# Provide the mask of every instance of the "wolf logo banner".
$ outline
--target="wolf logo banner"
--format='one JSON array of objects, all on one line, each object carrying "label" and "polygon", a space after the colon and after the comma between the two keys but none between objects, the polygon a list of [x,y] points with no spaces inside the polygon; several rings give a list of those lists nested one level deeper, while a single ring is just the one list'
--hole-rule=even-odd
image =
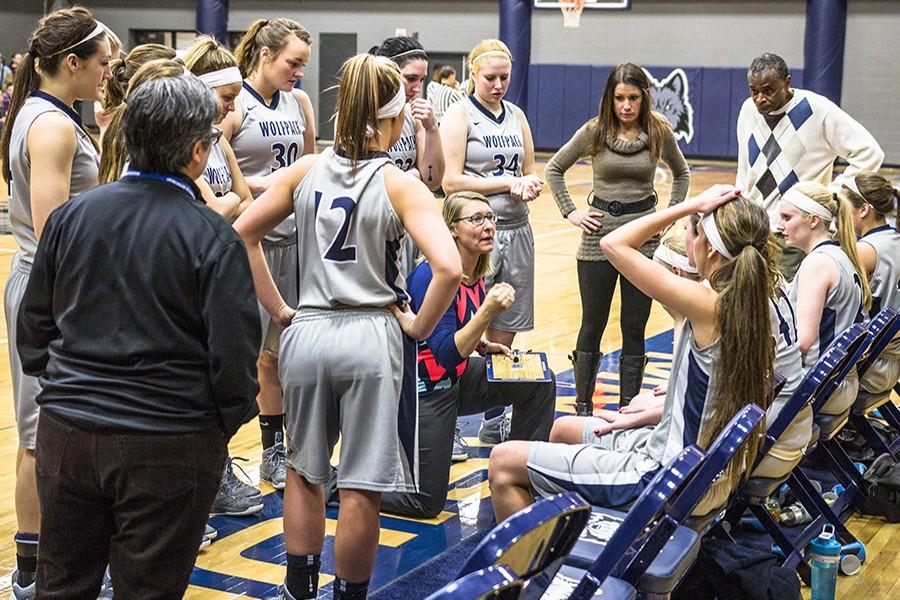
[{"label": "wolf logo banner", "polygon": [[678,139],[690,144],[694,134],[693,121],[693,108],[690,101],[688,79],[683,69],[677,67],[661,80],[654,78],[648,70],[644,70],[651,83],[651,96],[653,100],[653,110],[665,116],[672,126],[677,140]]}]

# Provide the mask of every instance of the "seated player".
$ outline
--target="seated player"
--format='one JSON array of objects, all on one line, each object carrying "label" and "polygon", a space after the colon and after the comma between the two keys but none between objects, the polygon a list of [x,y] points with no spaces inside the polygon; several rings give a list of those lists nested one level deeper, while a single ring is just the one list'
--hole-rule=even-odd
[{"label": "seated player", "polygon": [[[779,229],[787,246],[801,249],[805,254],[790,288],[790,298],[796,309],[797,330],[804,371],[812,367],[837,336],[848,327],[864,320],[871,304],[872,297],[867,276],[859,260],[849,206],[822,185],[814,182],[800,182],[783,195],[779,203]],[[857,372],[854,366],[820,411],[827,415],[838,415],[847,410],[857,396],[859,382]]]},{"label": "seated player", "polygon": [[[646,294],[685,316],[684,326],[674,353],[672,376],[658,426],[614,431],[600,437],[592,436],[598,421],[585,420],[583,444],[508,442],[493,448],[488,469],[495,515],[498,522],[533,502],[535,492],[545,497],[563,491],[577,491],[593,504],[620,508],[636,498],[653,475],[687,445],[695,443],[706,448],[741,407],[749,403],[770,407],[769,388],[774,378],[775,347],[769,307],[778,290],[777,254],[764,210],[754,202],[736,198],[741,192],[730,186],[714,186],[697,197],[628,223],[605,237],[600,245],[615,268]],[[646,240],[680,218],[700,212],[705,214],[687,241],[703,283],[681,278],[638,251]],[[759,439],[754,437],[745,449],[745,456],[726,472],[707,501],[720,505],[736,484],[745,464],[754,462]]]}]

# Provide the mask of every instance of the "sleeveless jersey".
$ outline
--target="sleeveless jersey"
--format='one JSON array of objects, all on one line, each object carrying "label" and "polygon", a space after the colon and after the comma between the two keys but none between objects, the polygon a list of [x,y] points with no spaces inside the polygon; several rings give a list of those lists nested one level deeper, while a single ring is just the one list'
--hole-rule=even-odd
[{"label": "sleeveless jersey", "polygon": [[709,401],[717,384],[715,378],[715,366],[719,353],[719,339],[702,349],[695,345],[690,321],[685,320],[673,357],[672,368],[661,421],[649,435],[644,452],[661,465],[666,464],[687,446],[696,442],[702,425],[710,419],[716,403]]},{"label": "sleeveless jersey", "polygon": [[[307,126],[304,114],[292,92],[277,91],[269,104],[245,81],[238,96],[243,115],[241,127],[234,133],[230,142],[240,169],[245,176],[264,176],[293,163],[304,151],[304,133]],[[295,236],[294,218],[290,216],[265,237],[266,242],[278,244],[293,243]]]},{"label": "sleeveless jersey", "polygon": [[889,307],[900,311],[900,233],[886,224],[873,229],[862,236],[861,241],[870,245],[875,249],[877,257],[876,266],[871,278],[870,283],[873,298],[870,316],[874,317],[880,310]]},{"label": "sleeveless jersey", "polygon": [[416,166],[417,144],[415,122],[408,104],[404,108],[404,120],[401,135],[397,142],[390,147],[387,151],[389,157],[397,167],[404,171],[407,171]]},{"label": "sleeveless jersey", "polygon": [[[809,349],[803,356],[803,366],[805,370],[813,366],[820,356],[829,346],[837,335],[853,324],[864,320],[861,283],[858,275],[846,254],[836,242],[826,241],[813,248],[809,254],[823,254],[830,257],[835,263],[838,269],[838,281],[827,293],[819,325],[818,335]],[[793,280],[790,290],[790,301],[796,307],[799,291],[800,275]]]},{"label": "sleeveless jersey", "polygon": [[[523,130],[519,120],[518,112],[510,102],[501,101],[502,111],[498,118],[478,102],[473,94],[463,103],[468,121],[466,155],[464,167],[464,174],[476,177],[522,176],[522,165],[524,158]],[[498,216],[498,226],[502,227],[504,223],[517,225],[527,218],[529,211],[527,203],[512,200],[509,193],[502,193],[488,196],[493,212]]]},{"label": "sleeveless jersey", "polygon": [[[766,421],[767,426],[771,425],[800,384],[803,376],[802,360],[799,348],[795,310],[789,299],[786,291],[779,287],[776,291],[777,297],[770,300],[769,308],[771,332],[775,339],[775,352],[774,371],[786,379],[785,383],[781,391],[774,399],[767,410]],[[783,461],[799,461],[811,438],[812,422],[812,409],[806,406],[796,417],[771,449],[770,454]]]},{"label": "sleeveless jersey", "polygon": [[32,264],[37,245],[33,222],[30,195],[30,178],[31,162],[27,142],[30,129],[37,118],[46,112],[58,112],[70,118],[74,124],[77,143],[73,160],[70,180],[69,199],[97,185],[99,174],[99,156],[87,133],[83,129],[80,118],[75,111],[50,95],[36,92],[26,100],[16,118],[10,140],[9,159],[11,177],[10,184],[9,216],[12,234],[19,247],[19,257],[27,266]]},{"label": "sleeveless jersey", "polygon": [[299,308],[334,309],[344,307],[385,307],[408,298],[403,277],[400,273],[401,246],[405,230],[387,195],[382,168],[391,161],[385,153],[358,161],[355,173],[351,169],[350,160],[337,154],[333,148],[328,148],[312,167],[294,193],[299,262]]},{"label": "sleeveless jersey", "polygon": [[207,182],[216,196],[222,196],[231,191],[233,180],[225,152],[219,143],[212,145],[206,167],[203,173],[203,177]]}]

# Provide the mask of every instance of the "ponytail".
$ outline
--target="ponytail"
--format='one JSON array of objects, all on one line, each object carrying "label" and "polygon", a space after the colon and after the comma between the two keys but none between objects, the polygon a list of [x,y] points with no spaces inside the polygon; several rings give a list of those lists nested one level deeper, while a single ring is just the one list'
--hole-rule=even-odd
[{"label": "ponytail", "polygon": [[836,216],[837,237],[839,244],[850,260],[859,278],[862,290],[863,307],[867,314],[870,309],[872,302],[872,295],[867,274],[862,264],[857,250],[856,237],[849,209],[845,202],[834,193],[832,197],[834,204],[833,214]]},{"label": "ponytail", "polygon": [[285,18],[261,19],[254,22],[243,36],[234,51],[235,59],[243,77],[249,77],[258,67],[262,47],[268,47],[272,53],[277,55],[287,44],[292,35],[309,45],[312,45],[312,38],[308,31],[301,25],[293,20]]},{"label": "ponytail", "polygon": [[353,169],[365,152],[368,145],[367,129],[378,131],[377,117],[378,109],[391,100],[401,88],[402,84],[399,66],[388,58],[366,54],[359,54],[347,60],[341,67],[337,106],[337,122],[335,130],[335,147],[340,149],[350,158]]},{"label": "ponytail", "polygon": [[[771,327],[769,302],[775,296],[778,283],[777,246],[771,238],[766,213],[758,204],[746,199],[739,199],[717,209],[714,216],[719,231],[728,250],[734,257],[713,273],[709,279],[711,287],[719,293],[716,303],[716,319],[720,352],[716,371],[717,379],[716,395],[718,407],[708,422],[702,425],[698,437],[698,444],[707,449],[741,407],[753,403],[766,410],[771,402],[770,387],[774,379],[775,341]],[[760,436],[752,435],[747,444],[743,461],[733,461],[725,473],[725,479],[733,486],[737,485],[744,470],[754,464],[759,448]],[[764,421],[759,430],[764,431]]]},{"label": "ponytail", "polygon": [[15,73],[13,93],[11,97],[5,125],[0,140],[0,160],[3,166],[3,177],[8,185],[11,178],[11,167],[9,161],[9,156],[11,136],[16,118],[26,100],[40,86],[40,77],[36,71],[34,58],[30,51],[23,56]]}]

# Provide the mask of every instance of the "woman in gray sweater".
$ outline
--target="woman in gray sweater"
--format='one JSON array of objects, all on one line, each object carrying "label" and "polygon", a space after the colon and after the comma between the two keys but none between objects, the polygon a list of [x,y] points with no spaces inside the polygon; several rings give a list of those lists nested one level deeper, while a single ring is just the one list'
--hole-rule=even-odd
[{"label": "woman in gray sweater", "polygon": [[[608,78],[597,116],[586,122],[552,158],[546,168],[545,175],[562,215],[573,225],[583,230],[582,242],[576,255],[578,277],[582,306],[582,321],[575,349],[571,357],[575,371],[576,409],[578,415],[592,415],[596,375],[602,355],[599,351],[619,273],[607,260],[600,247],[600,239],[623,224],[654,211],[658,199],[653,186],[657,163],[662,160],[674,175],[669,206],[684,200],[689,188],[690,172],[669,124],[663,116],[653,112],[649,78],[639,66],[627,62],[615,67]],[[619,362],[620,386],[620,405],[624,406],[640,391],[645,363],[644,335],[652,300],[623,277],[621,283],[621,323],[623,346]],[[577,160],[590,155],[593,169],[593,187],[586,210],[577,209],[566,187],[564,174]],[[640,249],[650,258],[658,244],[658,236],[653,236]]]}]

